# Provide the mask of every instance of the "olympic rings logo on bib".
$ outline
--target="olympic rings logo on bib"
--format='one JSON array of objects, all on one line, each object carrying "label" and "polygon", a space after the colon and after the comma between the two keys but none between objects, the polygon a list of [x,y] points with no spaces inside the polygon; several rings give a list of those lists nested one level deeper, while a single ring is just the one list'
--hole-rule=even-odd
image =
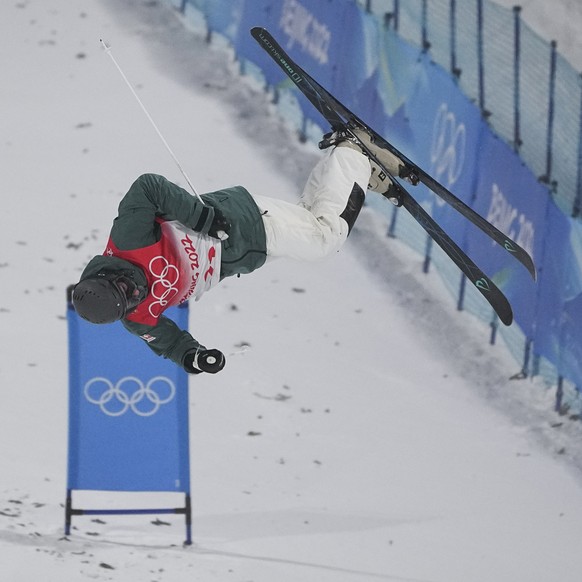
[{"label": "olympic rings logo on bib", "polygon": [[148,268],[150,272],[155,279],[150,289],[150,293],[155,300],[149,306],[149,314],[157,318],[166,307],[173,297],[179,292],[176,286],[178,282],[180,275],[178,268],[174,265],[169,264],[168,260],[162,256],[158,256],[151,259]]}]

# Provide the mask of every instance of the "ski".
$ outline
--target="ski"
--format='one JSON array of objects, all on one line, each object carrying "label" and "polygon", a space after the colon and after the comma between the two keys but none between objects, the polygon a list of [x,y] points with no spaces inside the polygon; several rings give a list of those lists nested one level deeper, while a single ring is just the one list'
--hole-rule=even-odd
[{"label": "ski", "polygon": [[307,98],[331,125],[333,131],[348,130],[358,128],[368,133],[375,145],[390,152],[400,160],[405,169],[398,178],[403,178],[412,184],[422,183],[442,199],[484,232],[525,266],[532,278],[536,278],[535,266],[531,257],[523,248],[490,223],[407,157],[393,145],[372,129],[295,63],[265,28],[256,27],[251,30],[251,34],[260,45],[283,70]]},{"label": "ski", "polygon": [[399,204],[404,207],[461,270],[490,304],[504,324],[510,325],[513,319],[511,307],[507,299],[490,278],[489,279],[394,177],[361,139],[353,131],[357,129],[366,132],[375,146],[388,151],[397,158],[402,165],[398,177],[414,185],[422,183],[484,232],[524,265],[534,279],[536,275],[534,263],[526,251],[453,194],[441,184],[406,157],[395,147],[369,127],[293,61],[267,30],[256,26],[251,31],[252,36],[280,67],[331,126],[332,130],[348,133],[358,144],[366,154],[384,169],[395,186],[398,193]]},{"label": "ski", "polygon": [[447,234],[410,194],[400,184],[396,185],[402,205],[440,247],[465,275],[489,303],[504,325],[510,326],[513,320],[513,313],[509,301],[495,284],[468,256]]}]

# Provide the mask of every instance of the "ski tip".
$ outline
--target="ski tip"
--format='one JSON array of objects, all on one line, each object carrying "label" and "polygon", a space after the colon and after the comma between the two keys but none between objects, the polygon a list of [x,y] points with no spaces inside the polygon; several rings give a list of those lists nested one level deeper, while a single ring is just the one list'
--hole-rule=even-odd
[{"label": "ski tip", "polygon": [[511,305],[506,297],[497,289],[496,298],[494,299],[486,296],[497,315],[502,323],[506,326],[510,326],[513,322],[514,319],[513,312]]},{"label": "ski tip", "polygon": [[504,246],[506,250],[522,263],[528,271],[535,282],[537,278],[536,268],[532,258],[530,254],[526,250],[510,239],[506,239]]},{"label": "ski tip", "polygon": [[498,313],[498,315],[502,323],[506,326],[510,326],[513,322],[513,313],[510,307],[509,310],[502,313]]},{"label": "ski tip", "polygon": [[537,281],[537,271],[535,265],[530,256],[530,260],[527,266],[526,267],[528,270],[534,281]]},{"label": "ski tip", "polygon": [[265,28],[264,27],[256,26],[254,27],[252,27],[250,31],[252,36],[256,38],[259,34],[267,32]]},{"label": "ski tip", "polygon": [[483,275],[482,277],[474,281],[473,282],[477,289],[488,302],[504,325],[509,326],[513,323],[513,313],[511,305],[508,299],[492,280]]}]

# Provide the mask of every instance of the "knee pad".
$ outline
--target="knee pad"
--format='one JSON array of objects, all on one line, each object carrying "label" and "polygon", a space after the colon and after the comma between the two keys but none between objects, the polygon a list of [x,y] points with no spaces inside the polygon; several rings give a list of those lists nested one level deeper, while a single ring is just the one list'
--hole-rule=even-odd
[{"label": "knee pad", "polygon": [[341,218],[344,219],[348,226],[348,237],[350,233],[363,205],[365,198],[365,194],[362,188],[355,182],[348,199],[346,207],[340,215]]}]

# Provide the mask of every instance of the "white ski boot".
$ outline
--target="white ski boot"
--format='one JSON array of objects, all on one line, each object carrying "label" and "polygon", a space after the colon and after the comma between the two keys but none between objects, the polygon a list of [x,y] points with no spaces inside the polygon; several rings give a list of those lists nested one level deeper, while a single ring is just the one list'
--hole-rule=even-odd
[{"label": "white ski boot", "polygon": [[404,167],[398,158],[387,150],[379,147],[374,144],[370,135],[362,129],[349,129],[354,135],[348,132],[338,131],[325,135],[319,146],[321,150],[331,146],[342,147],[348,147],[361,153],[368,158],[371,166],[371,176],[367,188],[382,195],[399,207],[402,203],[400,194],[392,179],[380,165],[368,155],[358,142],[359,139],[381,163],[388,172],[395,176],[399,176]]}]

